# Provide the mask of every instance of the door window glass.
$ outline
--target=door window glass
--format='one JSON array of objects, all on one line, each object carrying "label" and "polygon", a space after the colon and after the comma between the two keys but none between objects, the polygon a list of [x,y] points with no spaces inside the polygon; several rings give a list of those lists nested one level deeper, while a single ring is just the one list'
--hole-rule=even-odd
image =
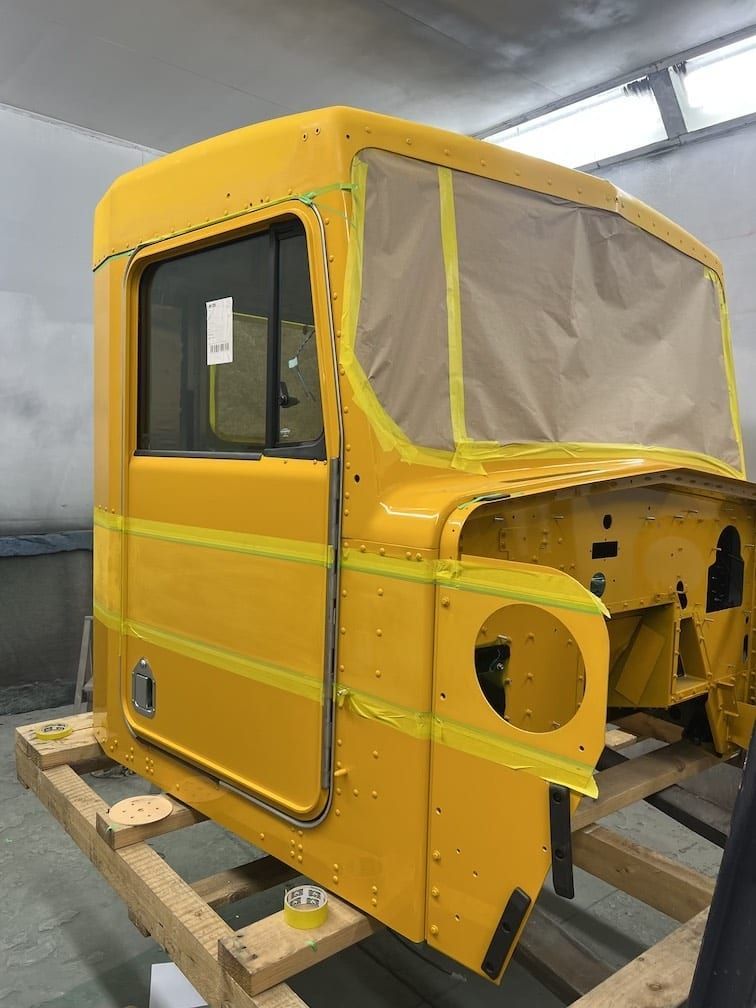
[{"label": "door window glass", "polygon": [[323,427],[315,333],[305,234],[299,221],[231,242],[155,263],[145,270],[140,288],[138,451],[152,453],[216,455],[274,453],[321,457]]}]

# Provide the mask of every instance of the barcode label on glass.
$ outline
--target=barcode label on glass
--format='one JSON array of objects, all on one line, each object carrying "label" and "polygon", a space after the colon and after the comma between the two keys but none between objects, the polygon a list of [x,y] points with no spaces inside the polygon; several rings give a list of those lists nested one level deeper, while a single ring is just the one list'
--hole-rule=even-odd
[{"label": "barcode label on glass", "polygon": [[207,365],[233,363],[233,297],[227,297],[212,301],[206,302],[207,334]]}]

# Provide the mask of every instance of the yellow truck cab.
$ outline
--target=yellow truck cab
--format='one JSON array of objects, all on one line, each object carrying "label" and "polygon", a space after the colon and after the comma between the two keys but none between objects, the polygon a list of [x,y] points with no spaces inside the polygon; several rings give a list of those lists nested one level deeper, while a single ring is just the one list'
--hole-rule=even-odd
[{"label": "yellow truck cab", "polygon": [[646,709],[683,725],[687,736],[726,758],[748,743],[753,725],[754,488],[745,478],[721,266],[716,256],[668,220],[601,180],[447,132],[349,108],[332,108],[251,126],[168,155],[119,179],[100,202],[95,220],[95,731],[109,756],[408,937],[431,945],[493,980],[499,979],[550,867],[558,890],[569,896],[569,813],[596,794],[594,775],[610,717]]}]

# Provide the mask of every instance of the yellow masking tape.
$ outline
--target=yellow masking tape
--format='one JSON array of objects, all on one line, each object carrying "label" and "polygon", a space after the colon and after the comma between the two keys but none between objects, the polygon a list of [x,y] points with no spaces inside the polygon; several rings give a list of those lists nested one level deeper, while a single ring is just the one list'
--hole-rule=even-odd
[{"label": "yellow masking tape", "polygon": [[375,720],[420,740],[429,740],[482,759],[516,770],[526,772],[552,783],[561,784],[580,794],[596,797],[598,793],[593,774],[593,767],[513,740],[502,735],[495,735],[473,727],[452,722],[424,712],[412,711],[382,699],[345,687],[339,687],[336,692],[337,706],[363,718]]},{"label": "yellow masking tape", "polygon": [[715,287],[719,305],[723,352],[728,391],[731,419],[739,449],[741,474],[745,477],[745,459],[737,395],[729,318],[729,314],[722,283],[719,277],[713,270],[705,269],[705,274]]},{"label": "yellow masking tape", "polygon": [[467,441],[464,393],[461,311],[460,297],[458,252],[452,171],[439,166],[438,173],[442,249],[445,274],[448,344],[449,392],[452,430],[455,446]]},{"label": "yellow masking tape", "polygon": [[337,707],[344,708],[361,717],[379,721],[415,738],[426,740],[430,738],[430,714],[405,708],[395,704],[346,687],[338,687],[335,692]]},{"label": "yellow masking tape", "polygon": [[283,690],[322,703],[323,687],[321,680],[311,678],[302,673],[243,655],[155,627],[124,619],[123,630],[129,636],[188,658],[253,680],[261,684]]},{"label": "yellow masking tape", "polygon": [[302,930],[309,930],[324,924],[328,916],[328,900],[326,891],[320,887],[308,884],[295,887],[286,891],[284,898],[283,914],[285,922],[291,927]]},{"label": "yellow masking tape", "polygon": [[97,509],[94,514],[94,525],[114,530],[120,530],[129,535],[252,555],[280,560],[329,566],[333,563],[333,550],[327,544],[247,533],[168,523],[135,518],[122,518]]},{"label": "yellow masking tape", "polygon": [[554,607],[599,614],[609,619],[610,614],[601,600],[570,576],[550,568],[504,560],[506,569],[498,569],[466,562],[441,560],[436,563],[436,582],[448,589],[453,589]]},{"label": "yellow masking tape", "polygon": [[532,774],[548,782],[563,785],[576,792],[594,798],[599,794],[593,775],[593,767],[503,737],[434,717],[432,723],[432,738],[434,742],[512,769]]}]

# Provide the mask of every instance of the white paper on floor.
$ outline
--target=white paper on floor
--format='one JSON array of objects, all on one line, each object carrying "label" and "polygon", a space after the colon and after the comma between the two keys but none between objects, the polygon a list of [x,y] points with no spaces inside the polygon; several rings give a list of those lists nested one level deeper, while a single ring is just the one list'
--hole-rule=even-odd
[{"label": "white paper on floor", "polygon": [[207,1008],[207,1004],[186,978],[173,963],[162,963],[153,965],[151,971],[149,1008]]}]

